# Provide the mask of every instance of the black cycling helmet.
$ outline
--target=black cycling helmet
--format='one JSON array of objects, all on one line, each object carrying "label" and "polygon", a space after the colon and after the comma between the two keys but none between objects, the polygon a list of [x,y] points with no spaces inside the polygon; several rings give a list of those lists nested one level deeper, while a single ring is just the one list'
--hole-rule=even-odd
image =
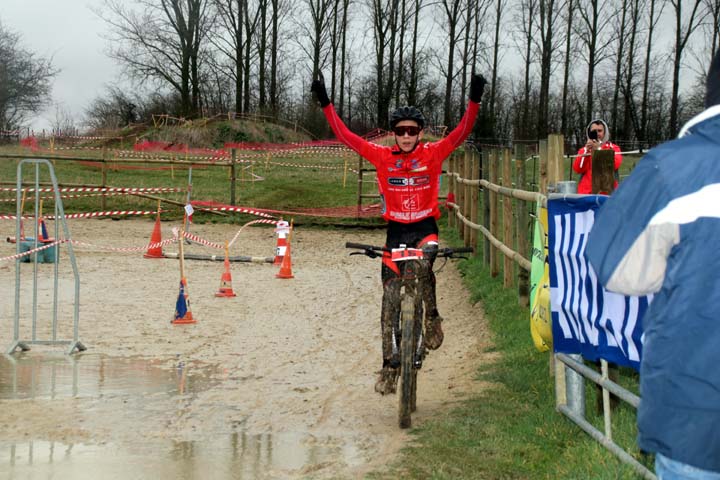
[{"label": "black cycling helmet", "polygon": [[425,123],[425,119],[422,113],[418,109],[413,106],[403,106],[396,109],[391,113],[390,118],[390,125],[391,129],[395,127],[400,121],[405,120],[412,120],[418,123],[418,125],[421,129],[424,128]]}]

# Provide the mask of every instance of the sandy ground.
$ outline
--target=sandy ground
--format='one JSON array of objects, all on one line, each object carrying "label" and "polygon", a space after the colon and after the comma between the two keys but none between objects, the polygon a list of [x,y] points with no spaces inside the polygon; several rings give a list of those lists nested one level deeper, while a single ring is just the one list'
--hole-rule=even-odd
[{"label": "sandy ground", "polygon": [[[362,256],[348,257],[345,241],[382,244],[385,232],[368,230],[327,231],[297,228],[293,236],[292,267],[295,279],[275,279],[278,267],[267,264],[232,263],[231,270],[235,298],[215,298],[223,268],[222,262],[186,261],[186,272],[195,325],[171,325],[179,283],[179,261],[172,259],[143,259],[141,253],[106,253],[90,247],[75,247],[80,277],[80,338],[89,350],[77,356],[76,366],[101,355],[112,366],[113,359],[140,358],[178,377],[173,394],[102,394],[38,396],[34,398],[0,400],[0,443],[27,441],[116,446],[127,451],[140,450],[156,441],[209,442],[242,434],[244,439],[273,435],[277,448],[317,450],[326,454],[306,455],[301,462],[266,462],[252,478],[360,477],[389,463],[410,437],[397,428],[397,396],[379,396],[372,389],[380,363],[379,301],[380,297],[379,262]],[[470,305],[456,268],[449,263],[438,277],[439,308],[444,317],[445,344],[428,357],[419,377],[418,410],[413,417],[414,425],[420,425],[483,386],[473,378],[477,365],[491,358],[483,352],[487,346],[486,326],[479,307]],[[71,238],[98,246],[135,247],[147,244],[154,224],[150,219],[116,220],[70,220]],[[13,328],[15,261],[0,262],[0,349],[11,344]],[[276,242],[272,227],[251,227],[244,229],[230,255],[273,256]],[[53,265],[38,264],[38,336],[48,335],[47,319],[51,316]],[[61,339],[70,337],[72,278],[66,253],[61,254],[60,291]],[[30,336],[33,264],[22,264],[22,338]],[[192,232],[216,243],[232,239],[239,225],[193,225]],[[13,221],[0,224],[1,238],[15,234]],[[15,253],[14,244],[0,243],[0,258]],[[187,252],[214,254],[222,252],[193,244]],[[20,358],[45,354],[47,347],[37,346]],[[163,239],[169,238],[172,224],[162,223]],[[177,245],[169,245],[164,251],[177,252]]]}]

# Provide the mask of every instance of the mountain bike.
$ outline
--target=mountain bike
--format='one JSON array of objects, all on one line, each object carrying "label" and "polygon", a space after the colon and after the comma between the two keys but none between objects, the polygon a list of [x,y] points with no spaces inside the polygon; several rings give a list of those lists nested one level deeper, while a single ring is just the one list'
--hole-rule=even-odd
[{"label": "mountain bike", "polygon": [[[350,242],[346,242],[346,248],[363,250],[349,255],[366,255],[371,258],[381,257],[382,252],[389,252],[392,261],[397,263],[400,271],[401,288],[399,298],[399,316],[392,324],[393,356],[398,355],[400,360],[399,375],[400,384],[399,405],[399,428],[409,428],[411,424],[411,414],[416,411],[417,374],[427,353],[424,343],[423,299],[430,286],[428,280],[432,259],[437,257],[452,258],[458,253],[473,253],[472,247],[449,248],[440,249],[436,243],[430,243],[420,248],[409,248],[404,245],[394,249]],[[460,256],[454,258],[468,258]]]}]

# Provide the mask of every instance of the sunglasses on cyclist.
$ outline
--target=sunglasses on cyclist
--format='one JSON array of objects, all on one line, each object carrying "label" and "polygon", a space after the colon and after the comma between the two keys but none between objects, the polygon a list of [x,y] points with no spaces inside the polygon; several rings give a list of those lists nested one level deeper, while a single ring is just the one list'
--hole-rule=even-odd
[{"label": "sunglasses on cyclist", "polygon": [[401,137],[407,134],[410,136],[417,136],[420,132],[422,128],[415,126],[394,126],[393,131],[396,135]]}]

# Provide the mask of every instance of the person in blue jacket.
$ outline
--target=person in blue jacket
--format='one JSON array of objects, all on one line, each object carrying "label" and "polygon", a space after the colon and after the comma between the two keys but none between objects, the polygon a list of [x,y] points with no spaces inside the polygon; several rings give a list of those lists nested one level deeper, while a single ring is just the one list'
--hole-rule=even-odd
[{"label": "person in blue jacket", "polygon": [[683,479],[720,480],[720,249],[720,77],[720,52],[712,61],[707,78],[705,110],[682,127],[679,138],[654,148],[640,161],[631,174],[599,210],[587,244],[586,255],[603,285],[609,290],[628,295],[655,294],[643,320],[644,339],[640,373],[641,400],[638,410],[638,442],[641,450],[655,453],[655,469],[660,480]]}]

